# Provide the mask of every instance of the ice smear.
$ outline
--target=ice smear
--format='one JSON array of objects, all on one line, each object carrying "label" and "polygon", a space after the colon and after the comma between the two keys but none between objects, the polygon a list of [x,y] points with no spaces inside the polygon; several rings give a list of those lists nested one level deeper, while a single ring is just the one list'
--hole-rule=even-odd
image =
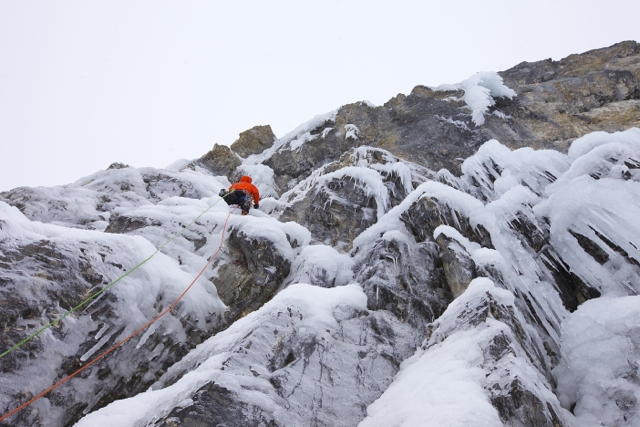
[{"label": "ice smear", "polygon": [[[419,349],[416,354],[402,363],[401,368],[391,384],[381,397],[367,408],[368,417],[360,423],[358,427],[394,427],[439,426],[462,427],[471,426],[503,426],[496,410],[491,404],[482,385],[486,375],[483,368],[484,360],[482,344],[490,341],[501,326],[495,322],[489,322],[482,328],[473,328],[463,330],[456,324],[452,330],[459,330],[440,342],[433,342],[427,350]],[[507,291],[495,288],[489,279],[475,279],[462,297],[454,301],[441,317],[455,323],[459,321],[458,311],[470,303],[479,295],[490,292],[506,304],[513,304],[513,296]],[[443,329],[451,330],[450,326],[442,326]]]},{"label": "ice smear", "polygon": [[385,214],[389,203],[389,196],[387,188],[382,181],[380,174],[376,171],[371,169],[358,167],[345,167],[334,172],[323,175],[317,178],[317,189],[322,188],[327,183],[332,180],[341,180],[350,178],[360,183],[364,184],[363,188],[366,194],[375,198],[377,205],[378,218]]},{"label": "ice smear", "polygon": [[545,188],[568,170],[570,164],[566,155],[552,150],[534,150],[528,147],[515,150],[511,150],[496,140],[490,140],[483,144],[476,154],[465,160],[461,167],[463,174],[462,181],[466,183],[466,190],[480,198],[495,200],[501,196],[514,186],[525,185],[538,194],[543,194]]},{"label": "ice smear", "polygon": [[550,223],[550,240],[563,260],[578,277],[604,294],[622,296],[640,292],[640,284],[638,280],[640,257],[640,229],[637,220],[640,215],[640,176],[637,169],[630,168],[626,165],[634,166],[640,158],[640,130],[634,128],[628,131],[609,134],[600,132],[588,135],[575,141],[569,155],[573,161],[568,171],[546,189],[547,198],[533,208],[537,215],[548,218]]},{"label": "ice smear", "polygon": [[286,414],[280,403],[269,396],[274,387],[268,381],[269,374],[265,371],[265,377],[239,376],[231,371],[224,371],[224,362],[229,359],[235,346],[245,338],[248,332],[259,329],[261,324],[269,323],[283,312],[287,313],[287,307],[294,307],[304,314],[298,329],[306,334],[324,336],[326,329],[336,329],[338,325],[332,313],[337,305],[350,306],[357,310],[366,310],[366,297],[358,285],[349,285],[328,289],[302,284],[297,284],[289,287],[278,294],[260,309],[237,321],[226,330],[209,339],[193,350],[177,364],[171,367],[165,377],[175,375],[177,371],[185,372],[178,381],[167,387],[157,390],[151,390],[131,398],[117,401],[95,412],[89,414],[77,423],[75,427],[114,426],[120,427],[146,425],[152,420],[162,417],[172,408],[189,401],[190,397],[200,388],[211,381],[238,394],[238,400],[246,403],[255,405],[272,414],[278,419],[291,421],[291,425],[295,425],[295,413]]},{"label": "ice smear", "polygon": [[295,139],[289,142],[289,147],[292,151],[297,149],[305,143],[313,140],[317,138],[318,135],[313,135],[309,132],[305,132],[305,133],[299,136]]},{"label": "ice smear", "polygon": [[398,205],[393,208],[376,223],[367,229],[354,239],[354,248],[371,244],[381,235],[390,230],[401,230],[406,234],[410,235],[400,218],[403,213],[410,208],[412,204],[423,197],[432,197],[460,212],[464,216],[470,218],[473,225],[477,224],[482,214],[484,205],[480,201],[469,195],[446,185],[436,182],[430,181],[420,185],[411,193]]},{"label": "ice smear", "polygon": [[448,123],[453,125],[458,128],[466,131],[470,131],[470,130],[466,123],[462,121],[454,120],[450,117],[438,116],[437,114],[436,118],[446,123]]},{"label": "ice smear", "polygon": [[310,283],[315,285],[324,287],[343,286],[353,279],[353,260],[349,255],[340,253],[331,247],[324,245],[312,245],[304,248],[300,254],[295,260],[291,268],[292,273],[290,277],[287,281],[293,283]]},{"label": "ice smear", "polygon": [[558,396],[563,406],[568,409],[572,408],[580,426],[589,427],[602,426],[640,426],[640,385],[638,374],[638,365],[640,361],[640,296],[629,296],[618,298],[601,298],[587,301],[568,317],[562,327],[562,359],[554,371],[558,384]]},{"label": "ice smear", "polygon": [[381,149],[368,146],[361,146],[355,148],[350,152],[350,156],[353,166],[372,169],[378,171],[384,179],[392,175],[400,178],[405,191],[405,195],[413,191],[413,182],[423,182],[433,175],[432,172],[420,165],[400,159],[389,152]]},{"label": "ice smear", "polygon": [[511,98],[517,95],[515,92],[504,84],[502,79],[496,72],[479,72],[458,84],[450,85],[443,85],[436,88],[436,90],[462,90],[465,92],[462,98],[472,111],[472,119],[477,126],[483,125],[485,120],[484,116],[490,107],[495,104],[494,97],[504,97]]}]

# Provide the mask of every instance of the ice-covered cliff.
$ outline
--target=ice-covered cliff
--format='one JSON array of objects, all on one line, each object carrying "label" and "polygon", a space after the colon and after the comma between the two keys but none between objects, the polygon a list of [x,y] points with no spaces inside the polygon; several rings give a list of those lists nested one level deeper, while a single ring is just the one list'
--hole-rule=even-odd
[{"label": "ice-covered cliff", "polygon": [[[378,107],[363,101],[312,119],[278,140],[266,125],[245,132],[230,148],[218,146],[201,158],[161,170],[115,165],[64,187],[16,189],[0,194],[0,352],[14,348],[0,359],[0,411],[5,414],[81,368],[170,307],[204,267],[204,272],[175,307],[146,329],[62,385],[0,423],[21,426],[469,426],[630,426],[640,424],[640,309],[640,128],[640,84],[640,44],[628,42],[554,62],[524,63],[502,73],[480,73],[459,84],[432,88],[419,87]],[[264,195],[260,208],[243,217],[222,202],[217,193],[241,174],[251,174]]]}]

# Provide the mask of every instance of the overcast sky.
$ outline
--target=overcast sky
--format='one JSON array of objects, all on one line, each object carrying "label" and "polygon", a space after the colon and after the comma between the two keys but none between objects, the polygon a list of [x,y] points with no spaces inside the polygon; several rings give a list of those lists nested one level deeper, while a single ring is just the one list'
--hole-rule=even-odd
[{"label": "overcast sky", "polygon": [[38,1],[0,0],[0,191],[20,186],[46,186],[67,184],[118,161],[138,167],[163,167],[179,159],[200,157],[216,143],[230,145],[241,132],[255,125],[270,124],[278,138],[314,116],[354,101],[368,100],[379,106],[398,93],[409,93],[414,86],[456,83],[479,71],[501,71],[524,61],[555,59],[628,40],[640,40],[640,0],[527,1],[439,0],[388,1],[324,0],[195,1],[75,0]]}]

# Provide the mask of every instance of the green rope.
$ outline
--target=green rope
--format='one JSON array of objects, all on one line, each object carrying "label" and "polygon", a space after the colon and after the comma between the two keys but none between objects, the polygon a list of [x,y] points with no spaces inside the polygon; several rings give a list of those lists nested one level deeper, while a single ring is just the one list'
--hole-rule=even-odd
[{"label": "green rope", "polygon": [[79,304],[66,312],[31,335],[27,337],[4,352],[0,355],[0,359],[4,357],[34,338],[44,331],[59,323],[63,319],[79,309],[102,294],[114,285],[126,277],[144,264],[152,258],[171,242],[181,235],[192,225],[215,205],[226,196],[220,198],[205,210],[197,217],[158,248],[155,252],[131,269],[97,292],[87,298]]}]

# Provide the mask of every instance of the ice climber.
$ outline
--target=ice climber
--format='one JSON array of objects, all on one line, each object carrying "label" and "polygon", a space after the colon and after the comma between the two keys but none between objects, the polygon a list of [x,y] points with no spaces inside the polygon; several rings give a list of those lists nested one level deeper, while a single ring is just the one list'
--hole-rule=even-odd
[{"label": "ice climber", "polygon": [[219,194],[221,198],[222,196],[228,205],[238,205],[242,211],[242,215],[247,215],[252,204],[255,209],[259,209],[259,202],[260,198],[259,191],[256,186],[252,184],[252,178],[246,175],[243,175],[238,182],[231,185],[228,191],[223,189]]}]

